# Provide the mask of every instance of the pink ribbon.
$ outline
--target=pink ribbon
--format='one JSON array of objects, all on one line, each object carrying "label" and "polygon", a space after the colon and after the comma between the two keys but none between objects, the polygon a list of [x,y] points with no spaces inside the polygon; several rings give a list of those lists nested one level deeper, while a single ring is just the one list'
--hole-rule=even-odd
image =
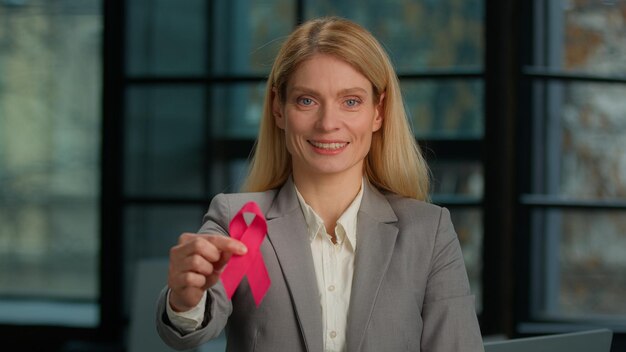
[{"label": "pink ribbon", "polygon": [[[245,275],[247,275],[249,285],[255,302],[258,307],[269,288],[271,282],[262,256],[260,252],[260,246],[267,233],[267,225],[263,214],[258,206],[255,202],[247,202],[239,211],[230,222],[229,229],[230,236],[244,243],[249,251],[244,255],[233,255],[221,275],[221,279],[229,300]],[[255,216],[250,225],[247,225],[244,216],[245,212],[254,214]]]}]

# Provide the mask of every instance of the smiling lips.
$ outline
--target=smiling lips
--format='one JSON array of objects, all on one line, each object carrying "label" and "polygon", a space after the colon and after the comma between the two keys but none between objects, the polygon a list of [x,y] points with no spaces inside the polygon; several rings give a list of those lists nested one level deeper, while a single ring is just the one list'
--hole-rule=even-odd
[{"label": "smiling lips", "polygon": [[322,153],[336,153],[340,151],[346,147],[349,143],[347,142],[322,142],[318,141],[308,140],[309,144],[310,144],[318,151]]}]

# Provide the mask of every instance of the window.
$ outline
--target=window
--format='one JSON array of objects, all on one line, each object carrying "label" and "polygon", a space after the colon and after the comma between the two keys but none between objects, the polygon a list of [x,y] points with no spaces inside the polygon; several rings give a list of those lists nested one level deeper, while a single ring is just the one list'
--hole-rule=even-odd
[{"label": "window", "polygon": [[626,320],[626,279],[623,274],[626,269],[626,203],[626,126],[626,49],[624,45],[626,4],[622,1],[532,1],[532,50],[522,70],[527,97],[530,120],[522,117],[524,149],[529,154],[522,160],[524,181],[521,187],[522,223],[528,224],[520,233],[528,247],[528,296],[519,300],[527,310],[517,330],[528,333],[570,330],[582,325],[606,326],[623,333]]},{"label": "window", "polygon": [[99,240],[100,198],[100,117],[102,16],[99,1],[0,1],[0,324],[72,326],[77,327],[96,327],[99,323],[99,276],[100,244]]}]

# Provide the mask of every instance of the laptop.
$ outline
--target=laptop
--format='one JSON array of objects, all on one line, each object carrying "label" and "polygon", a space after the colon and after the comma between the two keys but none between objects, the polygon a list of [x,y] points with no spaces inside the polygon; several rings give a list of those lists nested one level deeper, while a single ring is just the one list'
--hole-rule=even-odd
[{"label": "laptop", "polygon": [[509,340],[488,342],[484,343],[485,352],[588,352],[610,352],[612,337],[612,331],[605,329],[599,329],[580,332],[514,339]]}]

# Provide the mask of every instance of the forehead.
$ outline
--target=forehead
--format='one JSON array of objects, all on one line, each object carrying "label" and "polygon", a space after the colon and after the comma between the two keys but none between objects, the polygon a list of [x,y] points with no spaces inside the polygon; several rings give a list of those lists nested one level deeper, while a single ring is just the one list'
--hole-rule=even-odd
[{"label": "forehead", "polygon": [[372,93],[372,83],[362,74],[350,64],[343,60],[335,56],[324,54],[317,54],[312,57],[300,63],[296,69],[291,75],[287,83],[287,89],[290,90],[296,87],[303,87],[309,89],[323,91],[336,91],[356,88],[360,88],[364,90],[368,93]]}]

